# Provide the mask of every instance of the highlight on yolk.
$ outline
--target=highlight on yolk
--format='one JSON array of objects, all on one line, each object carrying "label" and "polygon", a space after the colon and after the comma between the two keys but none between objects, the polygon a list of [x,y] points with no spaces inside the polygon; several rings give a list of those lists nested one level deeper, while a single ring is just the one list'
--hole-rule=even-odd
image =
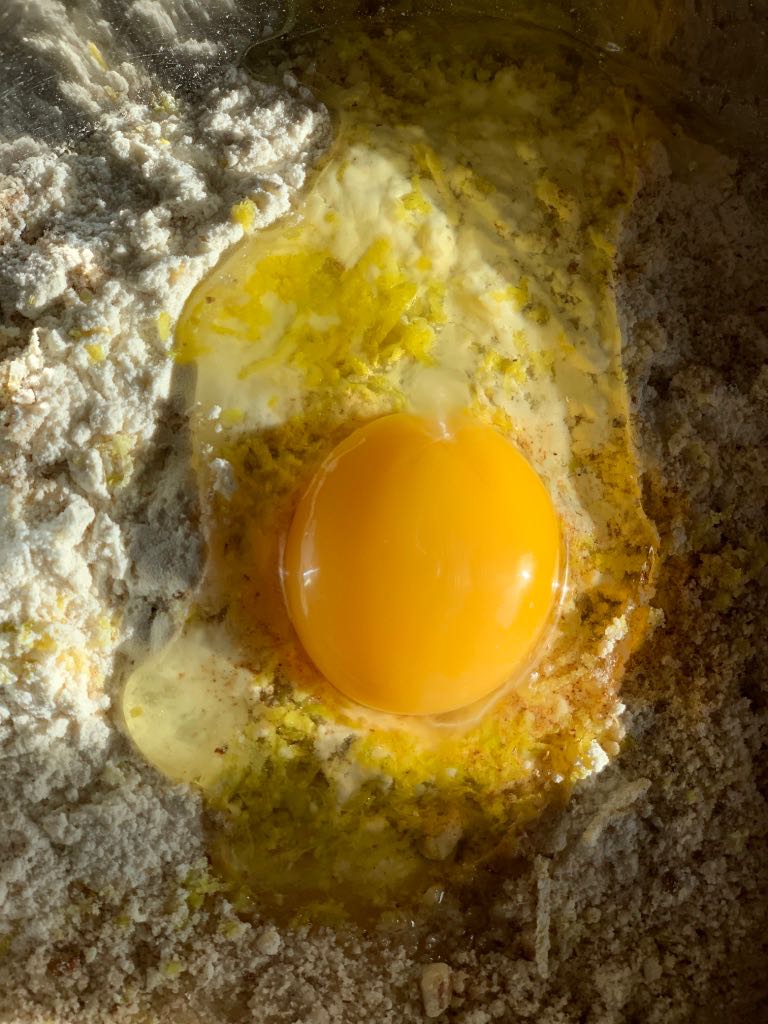
[{"label": "highlight on yolk", "polygon": [[552,617],[560,586],[562,563],[560,525],[547,490],[525,457],[498,430],[462,415],[444,423],[404,413],[379,418],[353,432],[326,458],[298,503],[287,537],[282,566],[284,592],[289,614],[305,651],[325,678],[348,698],[377,710],[406,715],[434,715],[458,709],[489,695],[526,666]]}]

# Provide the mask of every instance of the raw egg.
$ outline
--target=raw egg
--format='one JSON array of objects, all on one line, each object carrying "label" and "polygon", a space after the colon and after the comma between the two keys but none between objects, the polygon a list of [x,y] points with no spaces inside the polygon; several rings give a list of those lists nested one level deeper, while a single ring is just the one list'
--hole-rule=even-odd
[{"label": "raw egg", "polygon": [[[300,39],[280,64],[322,96],[336,116],[336,143],[286,219],[244,238],[191,294],[175,328],[174,357],[196,369],[190,426],[209,564],[187,620],[171,644],[138,667],[124,690],[125,723],[138,746],[166,775],[198,785],[211,812],[211,860],[234,892],[324,915],[389,903],[465,876],[503,839],[508,844],[553,799],[562,801],[573,784],[603,766],[622,738],[620,688],[624,664],[646,629],[656,533],[643,510],[613,285],[613,257],[622,214],[632,199],[641,140],[632,100],[572,55],[533,60],[509,27],[476,23],[448,33],[444,26]],[[232,212],[237,224],[257,221],[258,204],[245,198]]]},{"label": "raw egg", "polygon": [[369,707],[399,714],[439,714],[463,707],[489,695],[525,665],[552,616],[561,572],[561,542],[557,516],[544,485],[521,453],[493,427],[461,417],[437,422],[404,413],[384,417],[356,430],[328,455],[298,504],[284,550],[284,585],[290,616],[306,651],[323,675],[345,695]]}]

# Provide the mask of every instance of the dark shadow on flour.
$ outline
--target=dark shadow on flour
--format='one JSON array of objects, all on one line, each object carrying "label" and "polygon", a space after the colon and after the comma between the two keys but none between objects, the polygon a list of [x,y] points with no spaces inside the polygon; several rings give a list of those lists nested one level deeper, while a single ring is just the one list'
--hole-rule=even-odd
[{"label": "dark shadow on flour", "polygon": [[116,518],[126,538],[130,567],[123,623],[124,641],[117,653],[115,673],[112,680],[112,693],[116,698],[129,670],[150,653],[164,646],[182,624],[193,591],[201,576],[205,557],[205,546],[199,526],[199,505],[197,481],[191,463],[190,427],[187,412],[194,389],[195,369],[190,366],[175,366],[170,393],[142,467],[130,490],[118,507]]}]

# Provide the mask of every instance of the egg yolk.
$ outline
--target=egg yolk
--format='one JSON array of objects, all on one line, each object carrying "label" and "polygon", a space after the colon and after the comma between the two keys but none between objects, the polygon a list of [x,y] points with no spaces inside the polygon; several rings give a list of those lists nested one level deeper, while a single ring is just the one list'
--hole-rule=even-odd
[{"label": "egg yolk", "polygon": [[286,541],[282,566],[283,586],[289,614],[306,653],[329,682],[348,697],[365,706],[403,715],[439,714],[464,707],[490,694],[526,666],[551,619],[558,594],[562,567],[560,525],[547,490],[525,457],[498,430],[463,416],[442,423],[408,414],[394,414],[373,421],[352,433],[326,458],[298,503]]}]

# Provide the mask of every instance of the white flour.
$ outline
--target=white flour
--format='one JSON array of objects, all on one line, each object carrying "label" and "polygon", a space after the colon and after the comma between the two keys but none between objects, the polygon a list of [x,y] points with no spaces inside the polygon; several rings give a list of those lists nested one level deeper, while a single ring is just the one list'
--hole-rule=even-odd
[{"label": "white flour", "polygon": [[[574,799],[565,815],[545,817],[480,907],[446,903],[443,934],[344,934],[243,923],[212,889],[205,872],[199,806],[184,788],[173,788],[137,759],[109,718],[108,682],[135,640],[163,638],[199,569],[194,497],[185,475],[184,381],[168,357],[168,329],[192,286],[242,232],[229,211],[246,195],[255,200],[260,225],[283,213],[327,135],[327,117],[293,87],[261,87],[232,68],[232,58],[255,26],[230,20],[235,3],[80,1],[69,13],[55,0],[6,0],[0,39],[9,56],[0,94],[0,123],[34,121],[37,138],[0,143],[0,870],[0,1022],[18,1024],[137,1020],[405,1024],[450,1005],[458,1024],[535,1018],[553,1024],[687,1023],[759,1019],[766,815],[756,777],[765,712],[765,570],[757,560],[768,490],[764,308],[768,219],[764,177],[719,159],[707,170],[659,164],[641,194],[620,262],[630,372],[643,451],[663,482],[648,487],[675,573],[661,581],[667,624],[639,656],[624,685],[631,727],[626,751]],[[86,133],[62,151],[73,124]],[[152,1016],[153,995],[165,1009]]]},{"label": "white flour", "polygon": [[[146,99],[145,74],[125,64],[110,72],[99,50],[76,38],[59,56],[121,93],[111,112],[98,117],[88,137],[66,152],[27,137],[0,145],[0,295],[4,324],[0,331],[2,434],[0,441],[0,731],[4,776],[0,797],[0,938],[24,955],[55,934],[73,900],[71,883],[113,893],[116,905],[137,885],[148,886],[169,862],[183,876],[202,849],[196,802],[188,793],[173,791],[135,760],[106,714],[110,701],[103,688],[115,665],[115,649],[148,628],[194,581],[200,558],[191,492],[169,466],[181,431],[168,331],[191,288],[244,231],[229,215],[233,204],[247,196],[256,203],[258,227],[282,215],[328,133],[325,113],[295,89],[260,86],[232,67],[221,71],[193,102],[156,90]],[[69,87],[87,110],[97,109],[101,96],[81,83]]]}]

